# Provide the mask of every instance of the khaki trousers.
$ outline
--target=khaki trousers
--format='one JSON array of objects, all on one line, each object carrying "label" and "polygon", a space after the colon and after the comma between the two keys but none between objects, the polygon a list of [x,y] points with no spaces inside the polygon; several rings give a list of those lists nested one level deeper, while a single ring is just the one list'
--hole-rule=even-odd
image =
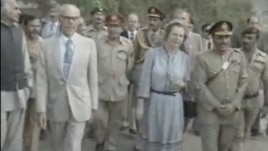
[{"label": "khaki trousers", "polygon": [[23,136],[24,140],[24,145],[27,150],[28,151],[38,151],[39,149],[39,141],[41,129],[38,125],[37,122],[33,121],[34,120],[33,117],[36,113],[35,112],[35,101],[34,99],[30,99],[28,102],[26,112],[24,128]]},{"label": "khaki trousers", "polygon": [[97,143],[100,144],[104,144],[104,150],[114,151],[116,150],[118,137],[121,121],[121,115],[122,111],[123,101],[119,101],[115,102],[109,101],[100,100],[99,102],[99,106],[96,117],[95,121],[97,126],[96,133]]},{"label": "khaki trousers", "polygon": [[231,149],[232,145],[232,143],[235,137],[235,133],[236,129],[234,125],[216,125],[200,124],[200,133],[202,141],[202,150],[205,151],[228,151]]},{"label": "khaki trousers", "polygon": [[51,139],[50,137],[51,143],[52,151],[81,151],[82,145],[82,140],[84,133],[86,122],[73,122],[67,121],[69,122],[63,122],[49,121],[50,133]]},{"label": "khaki trousers", "polygon": [[23,131],[24,121],[25,111],[24,109],[20,109],[20,110],[4,112],[1,112],[1,151],[22,151],[23,147]]}]

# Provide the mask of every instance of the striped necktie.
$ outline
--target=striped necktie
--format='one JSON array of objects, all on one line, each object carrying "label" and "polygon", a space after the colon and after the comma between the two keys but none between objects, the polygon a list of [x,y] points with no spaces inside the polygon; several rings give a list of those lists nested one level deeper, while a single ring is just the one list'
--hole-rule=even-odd
[{"label": "striped necktie", "polygon": [[73,56],[73,52],[72,47],[73,43],[71,39],[68,39],[68,40],[65,45],[66,50],[64,55],[63,70],[65,78],[67,79],[68,77],[71,65]]}]

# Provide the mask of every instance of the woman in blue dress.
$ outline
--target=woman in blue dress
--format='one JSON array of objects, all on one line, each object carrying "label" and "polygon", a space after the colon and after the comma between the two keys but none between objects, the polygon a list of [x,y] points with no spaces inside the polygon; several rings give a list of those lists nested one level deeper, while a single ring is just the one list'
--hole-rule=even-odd
[{"label": "woman in blue dress", "polygon": [[183,52],[179,49],[185,37],[185,29],[178,23],[171,23],[165,28],[164,42],[163,46],[149,51],[147,52],[140,80],[138,95],[138,97],[144,101],[144,115],[141,130],[142,132],[139,145],[140,151],[182,151],[182,141],[184,122],[183,99],[180,90],[185,87],[190,79],[189,78],[190,63],[188,55]]}]

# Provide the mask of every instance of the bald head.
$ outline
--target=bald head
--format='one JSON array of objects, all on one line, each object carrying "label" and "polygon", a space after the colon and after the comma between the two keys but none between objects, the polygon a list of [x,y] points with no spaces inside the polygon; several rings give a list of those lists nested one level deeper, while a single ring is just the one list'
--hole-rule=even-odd
[{"label": "bald head", "polygon": [[59,11],[60,16],[64,16],[67,15],[80,17],[80,11],[78,7],[74,5],[70,4],[64,4],[60,9],[60,13]]},{"label": "bald head", "polygon": [[184,25],[182,26],[185,26],[186,33],[188,33],[190,31],[191,25],[191,17],[188,11],[185,10],[181,8],[177,8],[173,11],[172,18],[174,20],[180,20],[180,23]]},{"label": "bald head", "polygon": [[250,19],[249,17],[247,21],[248,27],[253,28],[259,28],[260,23],[260,19],[259,18],[255,16],[251,16]]},{"label": "bald head", "polygon": [[132,13],[128,15],[128,26],[129,30],[133,31],[137,29],[139,25],[139,18],[137,14],[133,13]]},{"label": "bald head", "polygon": [[80,12],[79,7],[78,9],[75,5],[69,4],[64,4],[61,8],[59,12],[60,17],[59,20],[62,28],[61,28],[63,33],[67,36],[72,36],[76,31],[80,23]]},{"label": "bald head", "polygon": [[17,0],[1,0],[1,17],[2,17],[1,19],[11,23],[18,22],[19,20],[20,15],[21,13],[19,5],[16,1]]}]

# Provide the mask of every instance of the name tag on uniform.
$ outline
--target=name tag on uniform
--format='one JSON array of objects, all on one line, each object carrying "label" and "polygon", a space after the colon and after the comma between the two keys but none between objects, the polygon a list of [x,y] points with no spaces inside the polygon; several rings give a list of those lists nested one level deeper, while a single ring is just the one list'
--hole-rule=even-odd
[{"label": "name tag on uniform", "polygon": [[225,62],[224,63],[222,67],[223,70],[225,70],[229,67],[230,63],[227,61]]}]

